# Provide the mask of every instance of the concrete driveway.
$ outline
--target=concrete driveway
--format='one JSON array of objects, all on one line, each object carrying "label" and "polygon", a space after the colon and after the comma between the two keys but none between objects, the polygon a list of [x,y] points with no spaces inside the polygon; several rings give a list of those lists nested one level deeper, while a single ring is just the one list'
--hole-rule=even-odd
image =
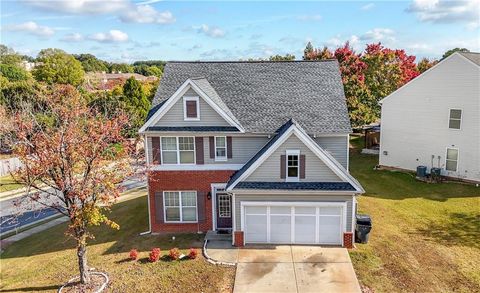
[{"label": "concrete driveway", "polygon": [[311,292],[317,293],[322,292],[361,292],[347,249],[339,247],[299,246],[280,245],[276,246],[259,246],[255,245],[239,249],[227,250],[215,249],[209,254],[228,256],[230,262],[237,261],[237,268],[234,289],[234,293],[255,292],[263,293],[268,292],[296,292],[300,293]]}]

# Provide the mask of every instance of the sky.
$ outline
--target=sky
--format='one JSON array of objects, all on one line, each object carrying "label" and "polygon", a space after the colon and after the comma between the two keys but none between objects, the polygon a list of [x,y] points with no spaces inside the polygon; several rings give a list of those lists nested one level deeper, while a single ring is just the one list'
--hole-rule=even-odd
[{"label": "sky", "polygon": [[102,59],[114,62],[132,62],[136,60],[234,60],[254,58],[265,58],[277,54],[292,54],[301,59],[306,43],[310,41],[316,47],[338,47],[347,41],[360,53],[366,44],[380,42],[390,48],[404,49],[417,57],[439,58],[446,50],[457,47],[465,47],[473,51],[480,52],[480,0],[445,1],[440,0],[384,1],[265,1],[261,2],[245,1],[170,1],[148,0],[0,0],[0,42],[23,54],[34,56],[43,48],[60,48],[72,54],[91,53]]}]

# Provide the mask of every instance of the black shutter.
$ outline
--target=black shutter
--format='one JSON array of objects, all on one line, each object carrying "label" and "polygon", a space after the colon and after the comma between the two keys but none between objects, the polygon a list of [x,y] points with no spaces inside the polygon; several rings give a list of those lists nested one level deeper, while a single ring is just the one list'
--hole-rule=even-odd
[{"label": "black shutter", "polygon": [[305,155],[300,155],[300,179],[305,179],[306,162]]},{"label": "black shutter", "polygon": [[285,179],[286,177],[286,155],[281,155],[280,158],[280,177],[281,179]]},{"label": "black shutter", "polygon": [[155,192],[155,196],[154,200],[155,204],[155,222],[158,223],[162,223],[164,222],[164,218],[163,199],[163,192],[159,191],[157,192]]},{"label": "black shutter", "polygon": [[161,154],[160,156],[161,149],[160,138],[158,137],[152,137],[152,153],[153,163],[156,164],[161,164]]},{"label": "black shutter", "polygon": [[210,136],[209,139],[209,144],[210,158],[213,159],[215,158],[215,141],[213,136]]},{"label": "black shutter", "polygon": [[196,164],[204,164],[204,150],[203,137],[195,137],[196,158]]},{"label": "black shutter", "polygon": [[233,154],[232,147],[233,147],[232,144],[232,138],[233,137],[229,136],[226,138],[227,148],[227,158],[232,158],[232,152]]},{"label": "black shutter", "polygon": [[197,191],[197,206],[198,222],[202,222],[206,220],[206,212],[205,207],[206,209],[206,202],[205,204],[206,198],[206,192],[202,191]]}]

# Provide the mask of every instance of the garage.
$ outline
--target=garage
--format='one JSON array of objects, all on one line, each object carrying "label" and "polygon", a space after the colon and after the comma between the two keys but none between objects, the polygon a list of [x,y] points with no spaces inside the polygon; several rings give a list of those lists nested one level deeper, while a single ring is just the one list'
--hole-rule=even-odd
[{"label": "garage", "polygon": [[287,202],[271,202],[267,203],[251,202],[241,202],[242,212],[242,229],[244,232],[246,243],[264,243],[287,244],[315,244],[342,245],[343,233],[346,229],[345,225],[346,219],[345,220],[346,203],[342,202],[301,202],[297,203]]}]

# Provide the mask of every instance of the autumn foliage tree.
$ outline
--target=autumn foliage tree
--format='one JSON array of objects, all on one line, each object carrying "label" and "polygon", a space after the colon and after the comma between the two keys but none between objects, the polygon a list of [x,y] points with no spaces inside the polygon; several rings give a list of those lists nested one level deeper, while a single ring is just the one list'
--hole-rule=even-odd
[{"label": "autumn foliage tree", "polygon": [[104,224],[118,230],[118,225],[107,217],[107,213],[121,191],[117,184],[122,181],[130,172],[128,159],[129,147],[127,140],[121,134],[127,123],[126,117],[120,114],[108,118],[88,107],[75,88],[68,86],[56,86],[46,97],[43,112],[51,118],[41,121],[29,111],[18,111],[10,115],[10,127],[1,131],[12,133],[15,144],[13,149],[14,153],[25,166],[13,175],[15,181],[29,187],[28,199],[48,208],[52,208],[69,218],[69,225],[66,234],[76,241],[78,264],[81,283],[86,284],[91,280],[87,263],[87,240],[95,237],[90,231],[90,227]]}]

